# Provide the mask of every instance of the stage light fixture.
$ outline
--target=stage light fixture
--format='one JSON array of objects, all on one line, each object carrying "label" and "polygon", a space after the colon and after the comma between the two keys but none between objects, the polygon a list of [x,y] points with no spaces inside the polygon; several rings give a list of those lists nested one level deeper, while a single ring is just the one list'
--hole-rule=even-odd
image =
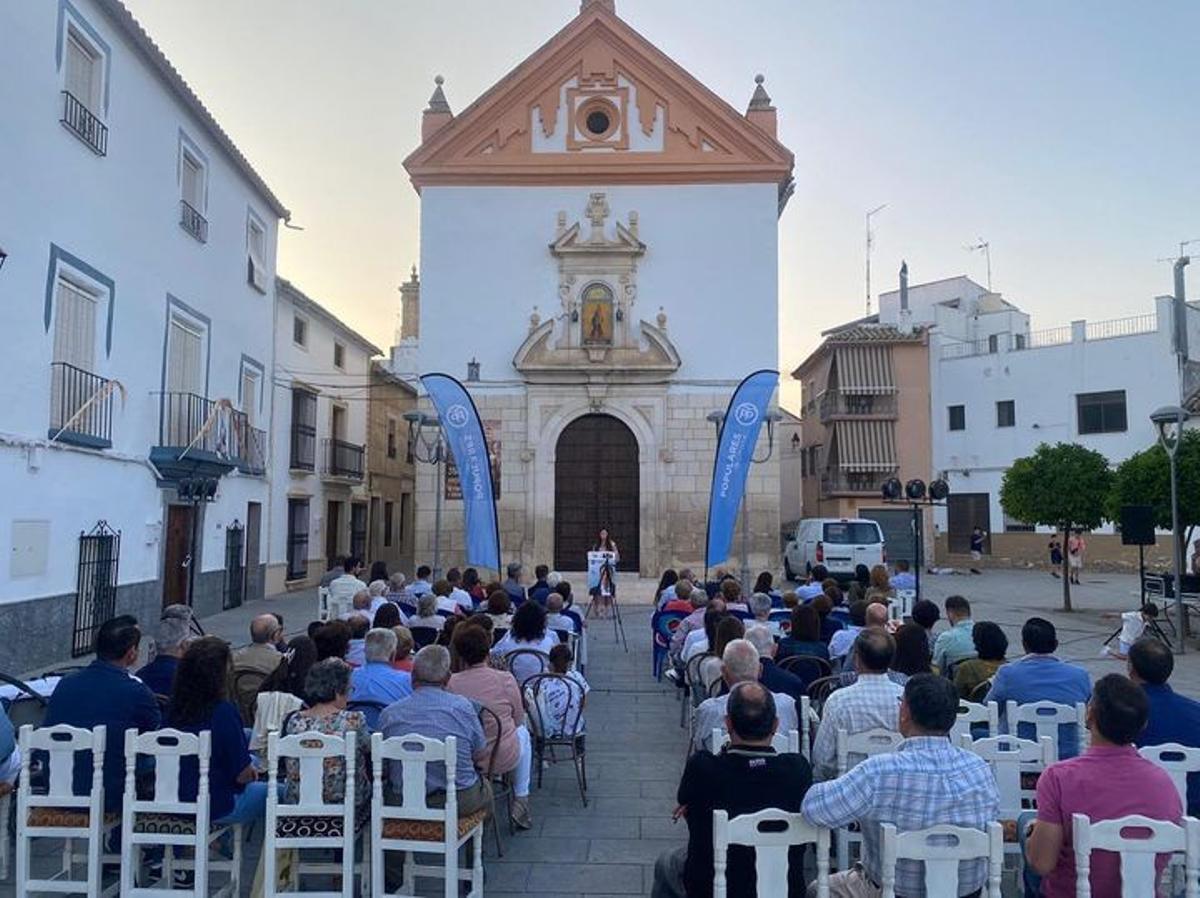
[{"label": "stage light fixture", "polygon": [[948,483],[944,480],[939,478],[931,482],[928,487],[928,492],[931,499],[935,501],[943,501],[949,496],[951,491]]},{"label": "stage light fixture", "polygon": [[926,494],[926,486],[923,480],[915,478],[908,481],[904,487],[905,496],[910,500],[917,501],[923,499]]}]

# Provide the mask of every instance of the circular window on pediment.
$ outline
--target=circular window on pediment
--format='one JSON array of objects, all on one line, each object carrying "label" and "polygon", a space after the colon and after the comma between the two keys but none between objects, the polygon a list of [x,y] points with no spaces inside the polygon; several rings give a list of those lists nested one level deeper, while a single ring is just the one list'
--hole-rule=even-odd
[{"label": "circular window on pediment", "polygon": [[619,112],[613,103],[605,99],[596,98],[583,103],[578,109],[576,120],[579,130],[586,139],[593,141],[603,141],[611,137],[618,127],[620,122]]}]

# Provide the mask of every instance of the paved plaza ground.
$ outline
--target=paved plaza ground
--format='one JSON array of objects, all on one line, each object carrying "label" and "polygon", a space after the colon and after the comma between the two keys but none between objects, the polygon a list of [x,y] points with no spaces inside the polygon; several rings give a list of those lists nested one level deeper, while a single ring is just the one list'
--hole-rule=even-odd
[{"label": "paved plaza ground", "polygon": [[[534,893],[558,896],[648,895],[657,854],[686,841],[686,825],[671,820],[675,792],[685,759],[686,730],[679,727],[680,708],[671,685],[651,678],[648,602],[656,583],[629,577],[620,579],[623,618],[629,648],[624,652],[609,621],[590,622],[587,677],[592,687],[587,706],[589,805],[583,809],[570,763],[546,769],[543,788],[532,791],[533,829],[511,836],[504,830],[505,854],[498,858],[490,828],[486,842],[486,894],[498,898]],[[1100,613],[1137,607],[1136,577],[1116,574],[1087,575],[1074,593],[1076,613],[1059,613],[1061,583],[1043,572],[991,570],[982,575],[926,576],[923,581],[924,595],[938,602],[956,592],[971,599],[975,618],[1000,622],[1011,639],[1010,657],[1019,656],[1019,628],[1027,617],[1037,614],[1053,620],[1059,629],[1062,656],[1083,664],[1094,677],[1124,669],[1123,664],[1100,656],[1100,644],[1116,625],[1100,618]],[[248,619],[263,610],[283,613],[288,632],[301,632],[315,613],[315,594],[310,591],[269,598],[204,620],[206,630],[238,644],[246,643]],[[1200,649],[1194,643],[1179,662],[1173,682],[1178,690],[1200,697]],[[432,883],[423,883],[418,895],[442,894]],[[12,895],[12,882],[0,884],[0,896]],[[257,862],[257,849],[246,863]]]}]

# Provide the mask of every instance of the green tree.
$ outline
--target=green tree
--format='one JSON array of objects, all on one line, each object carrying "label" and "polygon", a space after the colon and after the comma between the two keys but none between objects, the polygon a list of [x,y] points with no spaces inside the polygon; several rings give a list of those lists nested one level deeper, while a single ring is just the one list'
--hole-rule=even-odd
[{"label": "green tree", "polygon": [[[1112,490],[1113,474],[1104,455],[1075,443],[1043,444],[1037,447],[1033,455],[1017,459],[1005,474],[1001,490],[1001,506],[1008,516],[1033,524],[1056,527],[1064,533],[1064,543],[1072,529],[1094,529],[1104,521]],[[1067,555],[1064,544],[1062,578],[1064,611],[1072,611]]]},{"label": "green tree", "polygon": [[[1117,520],[1122,505],[1150,505],[1154,510],[1154,523],[1159,529],[1170,530],[1172,526],[1169,461],[1167,454],[1160,444],[1156,444],[1133,455],[1117,467],[1106,513],[1110,520]],[[1176,454],[1178,497],[1181,530],[1180,537],[1184,548],[1190,543],[1193,530],[1200,522],[1200,431],[1185,429]]]}]

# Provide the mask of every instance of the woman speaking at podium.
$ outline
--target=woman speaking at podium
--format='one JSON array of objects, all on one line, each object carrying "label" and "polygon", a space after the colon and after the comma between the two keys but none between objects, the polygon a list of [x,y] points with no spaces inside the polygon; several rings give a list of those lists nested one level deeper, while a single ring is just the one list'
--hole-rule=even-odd
[{"label": "woman speaking at podium", "polygon": [[615,590],[614,576],[616,567],[620,557],[617,545],[610,537],[607,528],[602,527],[599,531],[597,539],[592,546],[591,551],[600,552],[611,552],[613,556],[610,565],[605,565],[600,572],[600,580],[595,595],[597,617],[607,617],[612,604],[612,597]]}]

